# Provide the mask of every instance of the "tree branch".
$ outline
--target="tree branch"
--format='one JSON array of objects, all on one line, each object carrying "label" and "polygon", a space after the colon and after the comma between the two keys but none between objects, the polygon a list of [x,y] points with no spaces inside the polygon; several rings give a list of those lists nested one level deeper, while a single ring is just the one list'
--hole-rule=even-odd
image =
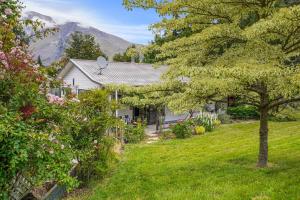
[{"label": "tree branch", "polygon": [[271,109],[279,106],[285,104],[295,102],[300,101],[300,97],[297,97],[289,99],[278,100],[270,104],[269,104],[268,108]]}]

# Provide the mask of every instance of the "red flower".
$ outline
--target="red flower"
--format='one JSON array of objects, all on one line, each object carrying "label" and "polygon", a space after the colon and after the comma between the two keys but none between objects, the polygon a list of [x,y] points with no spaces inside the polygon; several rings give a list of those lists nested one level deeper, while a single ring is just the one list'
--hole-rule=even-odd
[{"label": "red flower", "polygon": [[36,108],[33,106],[31,105],[27,105],[23,107],[19,110],[22,112],[22,116],[24,119],[29,118],[32,114],[36,112]]}]

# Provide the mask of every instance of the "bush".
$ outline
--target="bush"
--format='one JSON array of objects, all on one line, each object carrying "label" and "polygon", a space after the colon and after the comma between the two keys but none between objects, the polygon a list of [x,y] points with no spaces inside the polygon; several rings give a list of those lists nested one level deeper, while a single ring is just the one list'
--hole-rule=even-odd
[{"label": "bush", "polygon": [[103,178],[103,176],[107,174],[116,160],[116,157],[114,152],[113,151],[114,146],[115,142],[113,138],[109,137],[104,137],[99,141],[95,140],[93,143],[92,147],[90,148],[83,154],[81,158],[82,160],[79,165],[77,169],[77,175],[78,179],[82,181],[83,184],[86,184],[91,178],[92,177]]},{"label": "bush", "polygon": [[145,126],[141,123],[140,122],[136,125],[127,125],[125,126],[125,130],[124,139],[126,143],[137,143],[141,141],[145,138]]},{"label": "bush", "polygon": [[259,119],[259,113],[256,107],[252,106],[247,106],[248,105],[244,106],[230,107],[227,109],[227,114],[228,114],[234,119],[243,119],[241,120],[250,119]]},{"label": "bush", "polygon": [[281,122],[297,121],[297,113],[296,113],[294,108],[290,107],[288,107],[286,108],[280,112],[278,113],[272,114],[269,118],[270,121]]},{"label": "bush", "polygon": [[78,177],[83,184],[89,182],[91,177],[103,177],[110,168],[109,164],[116,158],[113,152],[114,140],[106,136],[106,132],[109,128],[113,127],[117,120],[111,116],[111,104],[108,97],[109,95],[107,91],[98,89],[100,90],[93,90],[82,93],[79,96],[79,102],[74,103],[69,105],[70,113],[69,120],[66,120],[64,127],[71,132],[73,140],[72,146],[77,153],[79,160],[79,164],[77,172]]},{"label": "bush", "polygon": [[218,121],[219,119],[221,123],[224,124],[228,124],[232,123],[232,121],[230,115],[223,113],[225,114],[219,114],[218,117]]},{"label": "bush", "polygon": [[196,126],[195,129],[195,134],[198,135],[203,135],[205,132],[205,127],[201,126]]},{"label": "bush", "polygon": [[191,122],[189,121],[184,121],[186,122],[181,122],[176,124],[172,126],[171,127],[172,132],[175,134],[176,138],[184,139],[185,138],[191,137],[192,133],[192,131]]}]

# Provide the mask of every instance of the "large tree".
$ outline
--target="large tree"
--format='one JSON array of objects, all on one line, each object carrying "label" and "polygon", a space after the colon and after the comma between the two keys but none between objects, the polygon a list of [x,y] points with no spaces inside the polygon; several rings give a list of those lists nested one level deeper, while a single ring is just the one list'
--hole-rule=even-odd
[{"label": "large tree", "polygon": [[[266,167],[268,163],[268,113],[283,105],[300,100],[300,71],[298,59],[300,52],[300,1],[266,0],[178,0],[174,1],[152,0],[123,0],[127,8],[141,7],[145,9],[154,8],[163,17],[162,21],[152,26],[155,31],[162,32],[166,35],[174,34],[174,31],[187,28],[192,31],[189,35],[165,42],[160,48],[158,57],[171,67],[165,80],[173,80],[184,77],[186,81],[184,92],[174,93],[170,99],[169,105],[175,109],[188,109],[198,103],[210,100],[219,100],[229,95],[238,96],[241,103],[256,106],[260,113],[259,148],[258,167]],[[184,100],[189,98],[189,102]]]},{"label": "large tree", "polygon": [[72,34],[70,39],[68,45],[67,49],[65,51],[66,55],[68,58],[79,59],[84,59],[95,60],[100,56],[107,58],[107,56],[101,51],[100,46],[100,45],[96,43],[95,38],[94,36],[88,34],[84,34],[80,32],[76,32]]},{"label": "large tree", "polygon": [[134,61],[135,63],[139,63],[140,61],[140,57],[138,48],[134,44],[130,46],[129,46],[124,53],[118,53],[113,56],[113,61],[118,62],[129,62]]}]

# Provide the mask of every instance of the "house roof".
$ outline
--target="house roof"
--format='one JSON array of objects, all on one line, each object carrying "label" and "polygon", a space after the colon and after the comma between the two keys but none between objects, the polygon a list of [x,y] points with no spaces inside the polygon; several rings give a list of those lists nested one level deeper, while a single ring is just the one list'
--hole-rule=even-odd
[{"label": "house roof", "polygon": [[107,68],[103,69],[100,74],[100,69],[96,61],[92,60],[87,60],[71,59],[67,65],[60,73],[57,77],[62,79],[70,70],[74,66],[78,68],[90,79],[94,82],[104,85],[111,84],[124,84],[136,86],[148,85],[149,84],[158,83],[162,74],[167,70],[167,66],[162,66],[158,68],[154,68],[153,65],[149,64],[128,63],[122,62],[109,62]]}]

